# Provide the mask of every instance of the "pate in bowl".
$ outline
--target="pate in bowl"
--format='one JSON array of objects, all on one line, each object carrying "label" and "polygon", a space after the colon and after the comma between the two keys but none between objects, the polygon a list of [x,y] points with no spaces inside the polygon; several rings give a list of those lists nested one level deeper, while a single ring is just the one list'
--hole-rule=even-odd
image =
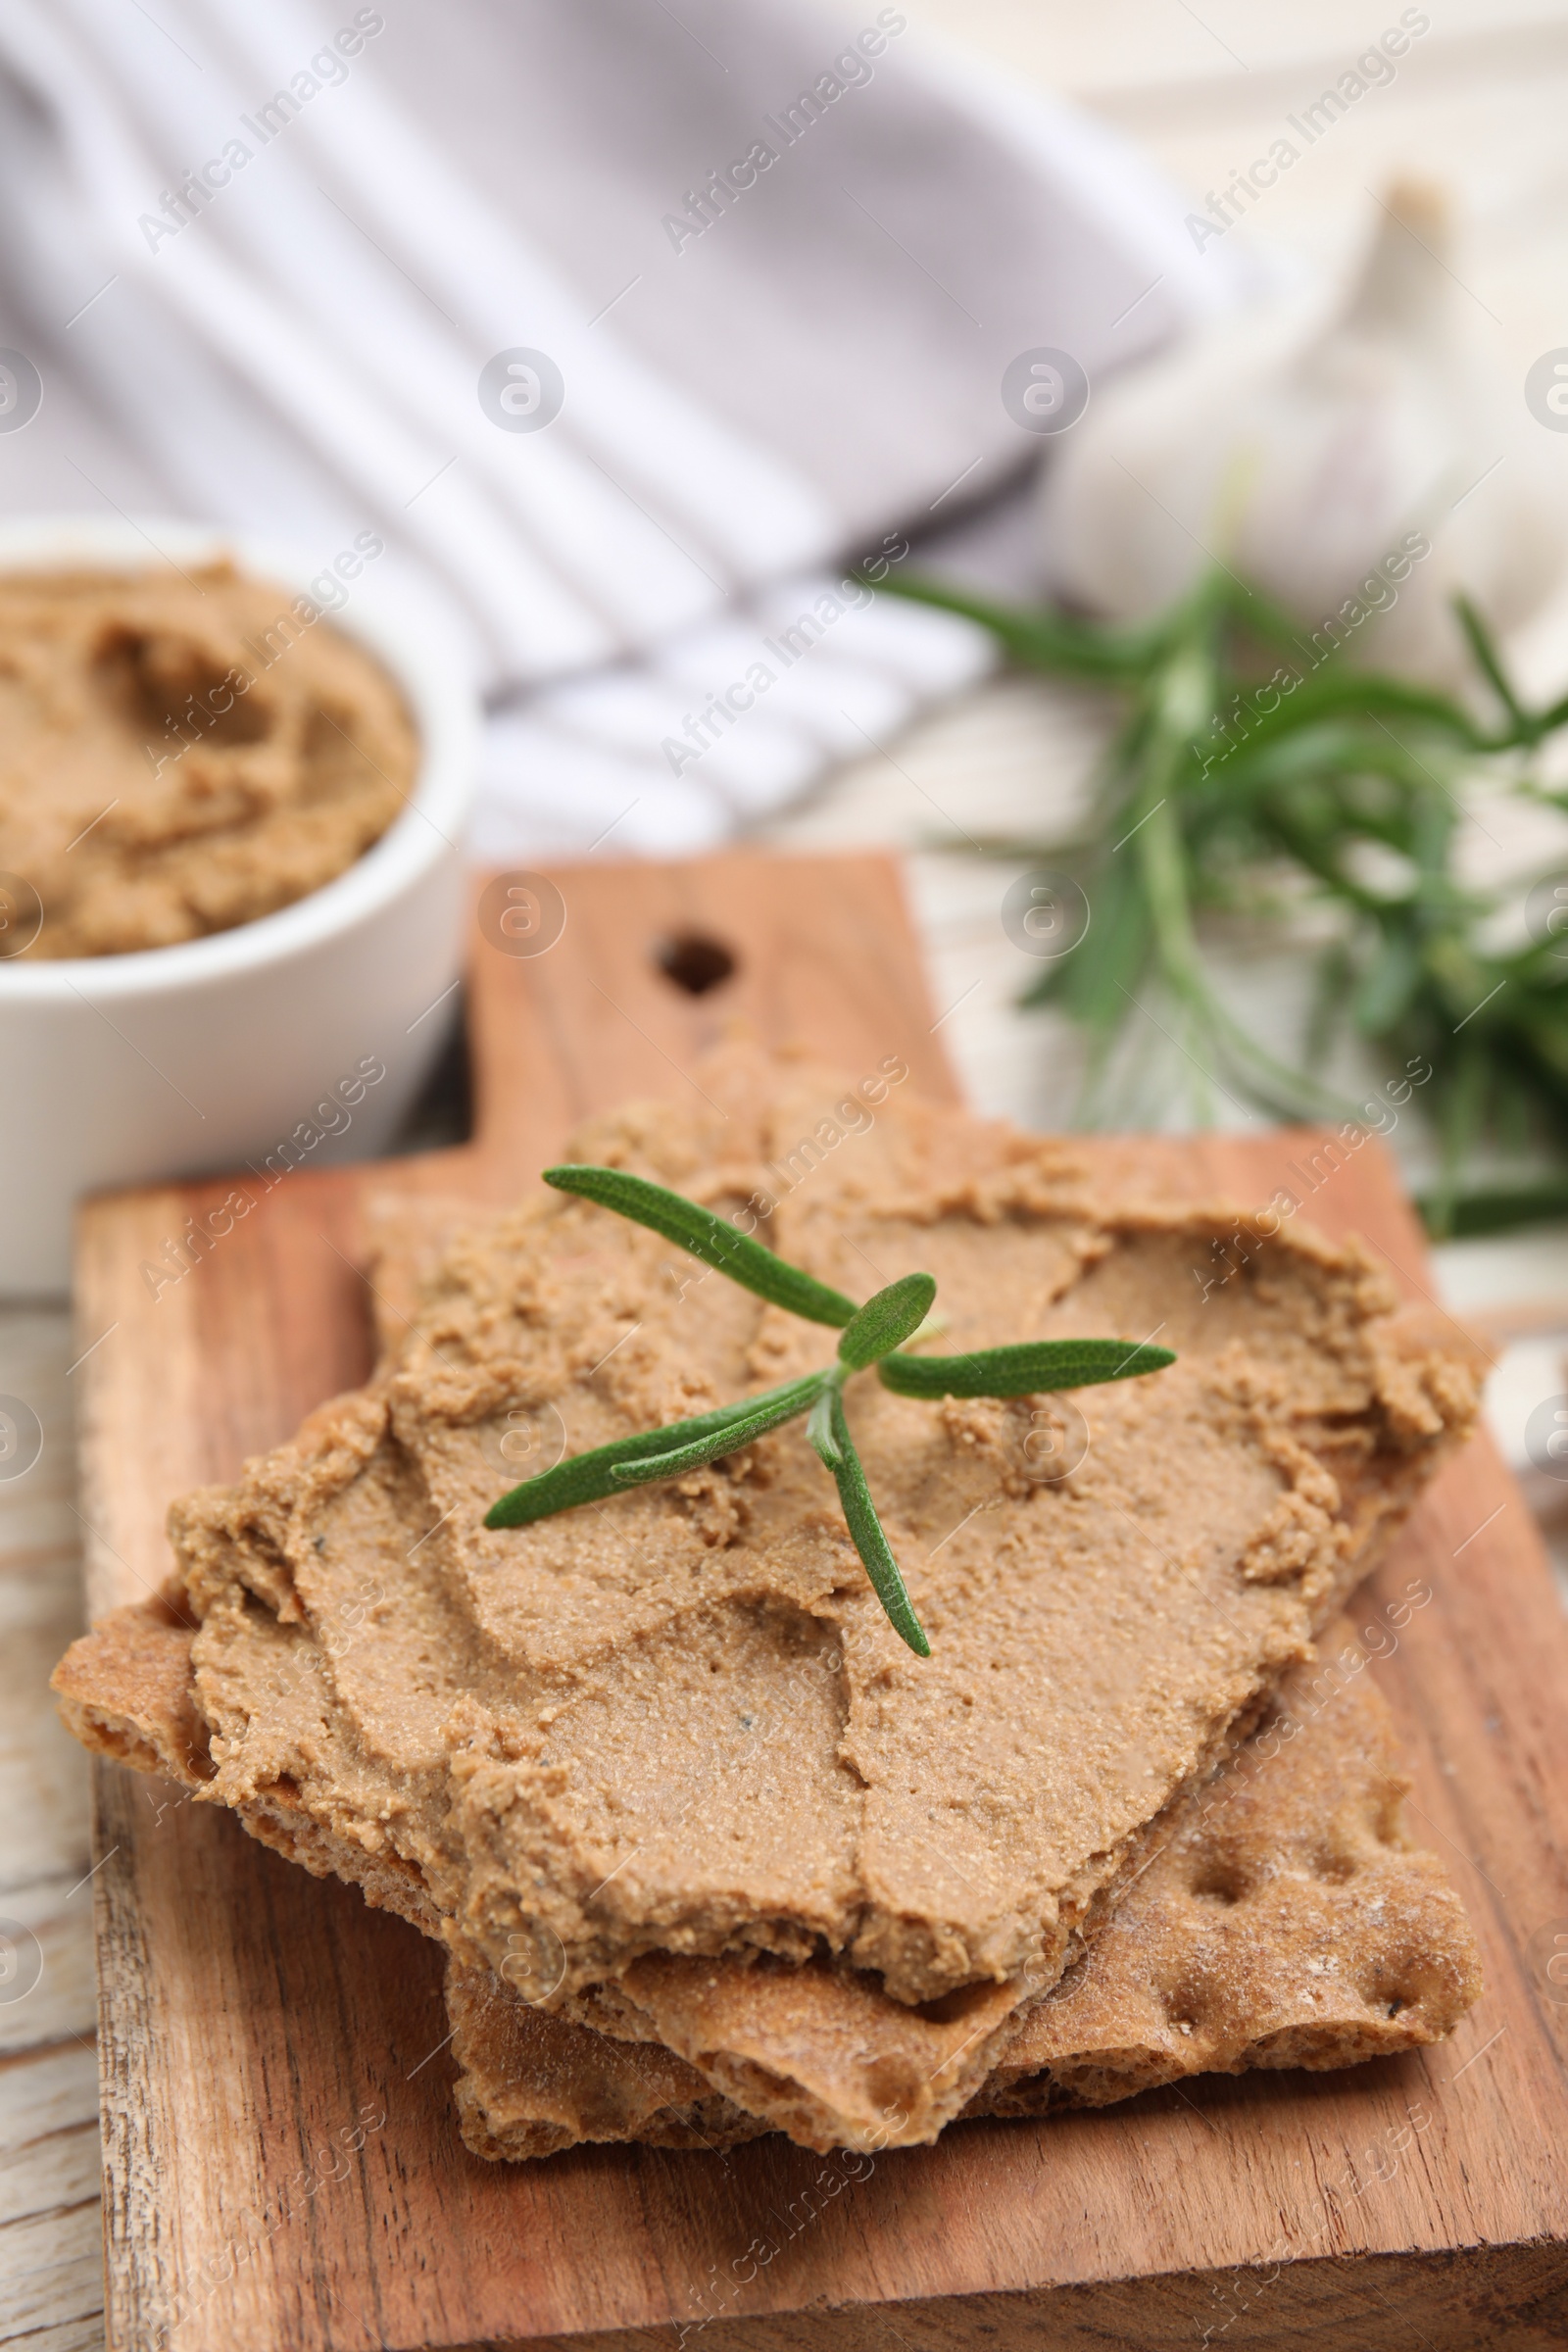
[{"label": "pate in bowl", "polygon": [[321,571],[275,548],[170,523],[22,523],[0,533],[0,1295],[43,1294],[66,1287],[74,1201],[105,1186],[250,1165],[267,1184],[297,1165],[376,1153],[392,1137],[441,1043],[459,967],[464,910],[463,844],[474,789],[477,707],[464,659],[419,604],[374,574],[380,542],[366,532]]}]

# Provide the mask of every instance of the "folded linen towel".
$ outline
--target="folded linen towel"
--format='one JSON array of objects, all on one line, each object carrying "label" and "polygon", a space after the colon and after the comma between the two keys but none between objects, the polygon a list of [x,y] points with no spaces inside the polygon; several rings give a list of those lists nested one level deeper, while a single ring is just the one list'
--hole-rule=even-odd
[{"label": "folded linen towel", "polygon": [[1067,352],[1092,383],[1225,295],[1226,278],[1193,253],[1175,202],[1134,155],[1084,119],[922,43],[902,8],[861,0],[824,12],[779,0],[589,0],[566,11],[542,0],[388,0],[327,12],[239,0],[14,0],[0,23],[0,198],[14,229],[0,263],[0,315],[42,389],[31,420],[26,378],[0,420],[0,473],[13,514],[42,508],[172,510],[333,554],[367,529],[460,620],[495,710],[479,850],[695,847],[802,789],[828,764],[983,670],[987,649],[962,623],[871,602],[842,579],[1005,482],[1043,446],[1000,392],[1008,364],[1041,347]]}]

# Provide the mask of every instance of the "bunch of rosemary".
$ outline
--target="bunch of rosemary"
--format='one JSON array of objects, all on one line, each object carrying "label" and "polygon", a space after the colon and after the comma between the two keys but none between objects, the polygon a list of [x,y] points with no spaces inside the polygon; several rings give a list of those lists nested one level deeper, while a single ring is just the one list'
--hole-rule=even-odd
[{"label": "bunch of rosemary", "polygon": [[906,1397],[936,1399],[947,1396],[1011,1397],[1084,1386],[1153,1372],[1175,1360],[1170,1349],[1117,1340],[1074,1339],[999,1347],[956,1356],[910,1355],[904,1348],[928,1323],[937,1289],[932,1276],[912,1272],[890,1285],[860,1306],[685,1198],[630,1172],[593,1165],[565,1165],[544,1171],[544,1180],[559,1190],[586,1198],[651,1229],[767,1301],[842,1333],[834,1364],[705,1415],[627,1437],[570,1458],[512,1489],[491,1507],[483,1523],[490,1529],[513,1528],[650,1483],[675,1479],[709,1462],[741,1452],[757,1439],[806,1414],[809,1442],[835,1479],[849,1533],[893,1628],[917,1655],[931,1651],[881,1526],[846,1417],[843,1391],[850,1375],[875,1366],[885,1387]]},{"label": "bunch of rosemary", "polygon": [[[1482,1233],[1568,1210],[1568,1172],[1504,1186],[1476,1181],[1481,1154],[1550,1168],[1568,1154],[1568,874],[1558,903],[1545,876],[1530,899],[1533,937],[1498,948],[1488,937],[1518,912],[1518,893],[1485,893],[1460,881],[1454,857],[1464,811],[1455,790],[1480,761],[1496,762],[1504,790],[1568,813],[1568,793],[1536,782],[1522,758],[1568,721],[1568,697],[1536,711],[1522,704],[1478,614],[1460,600],[1457,612],[1495,711],[1483,718],[1454,696],[1316,656],[1289,617],[1222,569],[1149,625],[1102,625],[1053,610],[1007,610],[919,579],[888,577],[884,589],[964,614],[989,628],[1017,664],[1105,686],[1124,708],[1099,776],[1091,830],[1076,841],[1004,841],[980,845],[1006,858],[1048,858],[1083,888],[1093,916],[1080,943],[1044,972],[1022,1002],[1057,1004],[1085,1033],[1089,1053],[1080,1122],[1103,1124],[1111,1049],[1150,992],[1193,1071],[1196,1115],[1211,1116],[1210,1084],[1225,1083],[1277,1116],[1355,1118],[1314,1072],[1344,1024],[1398,1066],[1431,1065],[1427,1095],[1441,1150],[1439,1181],[1421,1207],[1435,1235]],[[1338,918],[1320,960],[1319,1011],[1298,1067],[1267,1053],[1222,1000],[1197,923],[1206,907],[1279,916],[1304,901],[1330,905]]]}]

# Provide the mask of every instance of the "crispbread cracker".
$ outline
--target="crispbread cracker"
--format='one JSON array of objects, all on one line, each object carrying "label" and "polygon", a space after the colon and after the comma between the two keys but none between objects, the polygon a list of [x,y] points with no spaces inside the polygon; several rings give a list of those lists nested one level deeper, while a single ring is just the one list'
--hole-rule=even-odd
[{"label": "crispbread cracker", "polygon": [[447,2005],[453,2034],[450,2046],[460,2066],[455,2094],[462,2136],[472,2153],[489,2159],[517,2161],[546,2156],[586,2141],[635,2142],[665,2147],[723,2149],[762,2134],[771,2128],[712,2089],[696,2070],[657,2043],[612,2039],[526,2005],[488,1967],[468,1967],[453,1961],[448,1965]]},{"label": "crispbread cracker", "polygon": [[[1063,1982],[1010,2024],[1001,1988],[978,1986],[965,2024],[961,1997],[929,2020],[840,1969],[647,1957],[577,1999],[574,2022],[546,2016],[484,1965],[449,1960],[447,1988],[463,2132],[475,2154],[519,2159],[597,2138],[719,2147],[779,2128],[810,2145],[900,2144],[933,2136],[954,2114],[1041,2114],[1057,2105],[1102,2104],[1194,2073],[1269,2066],[1336,2067],[1442,2038],[1478,1994],[1480,1968],[1462,1907],[1434,1858],[1405,1845],[1398,1810],[1405,1785],[1389,1714],[1344,1623],[1331,1629],[1320,1655],[1290,1676],[1258,1731],[1209,1783],[1152,1825],[1145,1864]],[[190,1632],[159,1605],[119,1611],[74,1646],[56,1676],[64,1714],[87,1745],[198,1789],[211,1768],[191,1711]],[[335,1845],[299,1810],[276,1803],[244,1816],[251,1833],[318,1875],[335,1872],[434,1936],[442,1925],[406,1875],[352,1844]]]},{"label": "crispbread cracker", "polygon": [[1452,1340],[1412,1335],[1366,1254],[1275,1219],[1232,1282],[1213,1290],[1201,1273],[1237,1213],[1096,1203],[1061,1147],[901,1097],[890,1075],[861,1091],[739,1051],[704,1068],[709,1109],[635,1108],[584,1131],[579,1152],[640,1168],[764,1224],[784,1252],[859,1296],[918,1264],[939,1276],[950,1348],[1045,1335],[1158,1336],[1179,1351],[1172,1368],[1077,1396],[1086,1448],[1067,1471],[1036,1443],[1067,1409],[1040,1399],[914,1402],[858,1375],[846,1399],[874,1492],[934,1646],[913,1659],[884,1622],[804,1429],[789,1426],[721,1464],[514,1531],[485,1531],[487,1504],[560,1438],[572,1449],[690,1413],[830,1358],[834,1335],[780,1313],[602,1209],[553,1194],[450,1237],[373,1382],[311,1415],[294,1441],[172,1513],[214,1771],[200,1793],[407,1907],[427,1905],[464,1957],[502,1966],[519,1932],[548,1934],[564,1955],[559,2006],[646,1954],[825,1954],[921,2004],[972,1984],[1052,1983],[1165,1804],[1205,1778],[1474,1415],[1473,1367]]},{"label": "crispbread cracker", "polygon": [[[1447,2034],[1480,1992],[1479,1957],[1459,1900],[1436,1859],[1407,1845],[1399,1817],[1406,1784],[1390,1716],[1346,1623],[1332,1629],[1323,1656],[1290,1676],[1259,1730],[1206,1787],[1158,1822],[1147,1865],[1059,1985],[983,2041],[986,2076],[962,2110],[969,2117],[1041,2115],[1060,2106],[1102,2105],[1195,2074],[1267,2067],[1336,2068],[1431,2042]],[[869,1986],[820,1970],[662,1959],[635,1963],[622,1983],[612,2034],[542,2016],[489,1971],[449,1963],[447,1989],[463,2136],[477,2155],[520,2160],[592,2138],[722,2147],[777,2127],[822,2150],[836,2143],[819,2129],[800,2130],[800,2083],[764,2080],[752,2055],[761,2042],[774,2069],[838,2070],[882,2091],[882,2110],[843,2135],[847,2145],[896,2145],[920,2092],[910,2015]]]},{"label": "crispbread cracker", "polygon": [[[556,1196],[454,1231],[452,1207],[408,1226],[404,1262],[380,1268],[386,1354],[368,1386],[311,1414],[294,1441],[171,1514],[182,1571],[166,1611],[122,1610],[71,1651],[56,1678],[68,1719],[88,1743],[173,1771],[306,1869],[336,1873],[448,1944],[465,1971],[509,1970],[519,1944],[561,1954],[542,1994],[560,2020],[657,2045],[700,2075],[703,2118],[721,2096],[808,2141],[929,2139],[981,2089],[1020,2010],[1055,1982],[1147,1855],[1155,1818],[1204,1786],[1474,1415],[1474,1359],[1453,1335],[1400,1312],[1363,1251],[1231,1211],[1093,1202],[1070,1154],[1008,1128],[879,1095],[736,1052],[704,1068],[712,1118],[654,1106],[594,1123],[578,1146],[759,1220],[786,1253],[858,1296],[919,1264],[939,1275],[951,1349],[1027,1336],[1160,1337],[1179,1350],[1171,1370],[1078,1397],[917,1404],[858,1376],[848,1401],[873,1489],[934,1642],[931,1660],[911,1659],[883,1620],[804,1432],[792,1427],[684,1480],[498,1535],[480,1525],[497,1491],[532,1468],[552,1420],[571,1450],[689,1413],[827,1359],[834,1335],[780,1314],[608,1213]],[[1042,1478],[1034,1438],[1080,1408],[1084,1448]],[[1216,1292],[1202,1266],[1245,1227],[1254,1246]],[[789,1139],[835,1129],[808,1166]],[[620,2100],[628,2117],[647,2109],[648,2081]]]}]

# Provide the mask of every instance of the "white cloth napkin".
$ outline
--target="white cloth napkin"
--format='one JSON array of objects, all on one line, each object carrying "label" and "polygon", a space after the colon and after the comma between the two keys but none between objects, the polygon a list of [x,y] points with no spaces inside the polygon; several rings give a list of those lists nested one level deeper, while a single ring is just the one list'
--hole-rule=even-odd
[{"label": "white cloth napkin", "polygon": [[1002,372],[1024,350],[1065,349],[1095,380],[1226,294],[1223,274],[1194,254],[1176,203],[1131,154],[1084,120],[924,46],[897,5],[809,10],[786,0],[322,0],[9,1],[0,18],[0,339],[39,369],[43,405],[24,430],[0,431],[0,488],[10,510],[171,512],[293,542],[323,566],[365,534],[381,542],[380,574],[416,576],[464,629],[493,711],[478,854],[696,848],[759,814],[985,668],[985,644],[965,625],[842,585],[848,565],[896,552],[1010,478],[1041,447],[1003,406]]}]

